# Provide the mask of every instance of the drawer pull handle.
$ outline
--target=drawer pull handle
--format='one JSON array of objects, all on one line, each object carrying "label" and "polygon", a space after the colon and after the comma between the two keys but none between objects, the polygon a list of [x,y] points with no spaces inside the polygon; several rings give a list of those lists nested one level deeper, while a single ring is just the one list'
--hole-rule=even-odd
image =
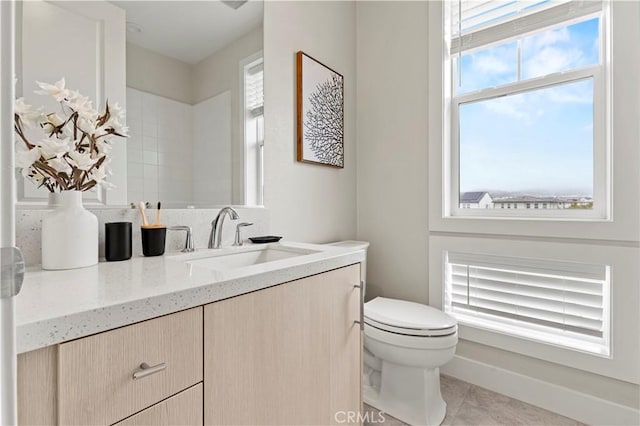
[{"label": "drawer pull handle", "polygon": [[362,331],[364,331],[364,283],[365,282],[361,281],[360,285],[354,285],[353,287],[357,289],[360,289],[360,321],[356,320],[355,319],[354,324],[359,324],[361,332]]},{"label": "drawer pull handle", "polygon": [[157,373],[166,369],[166,363],[161,363],[154,366],[150,366],[146,363],[142,363],[138,369],[133,373],[133,380],[141,379],[150,375]]}]

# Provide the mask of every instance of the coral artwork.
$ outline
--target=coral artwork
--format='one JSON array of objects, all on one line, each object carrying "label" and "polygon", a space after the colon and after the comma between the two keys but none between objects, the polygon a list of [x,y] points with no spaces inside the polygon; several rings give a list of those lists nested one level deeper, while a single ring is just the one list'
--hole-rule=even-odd
[{"label": "coral artwork", "polygon": [[344,168],[344,94],[343,79],[341,75],[301,52],[298,52],[298,161],[326,165],[340,168]]}]

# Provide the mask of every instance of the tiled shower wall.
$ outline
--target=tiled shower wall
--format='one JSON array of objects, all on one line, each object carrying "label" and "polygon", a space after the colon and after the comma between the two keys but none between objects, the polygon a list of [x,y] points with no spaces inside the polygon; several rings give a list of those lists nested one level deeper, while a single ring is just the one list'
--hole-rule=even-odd
[{"label": "tiled shower wall", "polygon": [[184,206],[193,204],[193,128],[192,121],[193,109],[191,105],[154,95],[131,88],[127,88],[127,123],[130,128],[130,136],[127,141],[128,185],[128,202],[146,201],[154,203],[160,200],[171,200],[171,204]]},{"label": "tiled shower wall", "polygon": [[161,200],[164,205],[173,207],[225,205],[232,203],[232,181],[234,168],[241,170],[243,164],[234,164],[232,156],[231,135],[231,93],[227,91],[194,105],[187,104],[127,87],[127,123],[130,128],[130,136],[127,141],[128,202],[146,201],[154,204]]},{"label": "tiled shower wall", "polygon": [[[44,209],[25,209],[19,208],[16,212],[16,244],[22,250],[27,266],[33,266],[41,263],[41,221],[50,210]],[[212,221],[218,213],[220,209],[168,209],[162,211],[162,223],[168,226],[175,225],[187,225],[193,228],[194,241],[196,248],[203,248],[207,246]],[[240,217],[238,221],[225,220],[223,232],[223,245],[230,245],[233,241],[235,234],[235,225],[240,222],[253,222],[252,226],[243,228],[242,233],[244,239],[254,236],[268,235],[270,227],[269,213],[266,209],[257,207],[253,208],[237,207],[235,209]],[[98,217],[99,225],[100,257],[104,257],[104,223],[109,222],[128,221],[133,222],[133,256],[141,256],[140,226],[141,222],[139,212],[134,209],[106,208],[89,209]],[[168,231],[166,252],[179,251],[184,247],[185,235],[183,231]],[[146,213],[150,221],[155,221],[156,210],[150,208]]]}]

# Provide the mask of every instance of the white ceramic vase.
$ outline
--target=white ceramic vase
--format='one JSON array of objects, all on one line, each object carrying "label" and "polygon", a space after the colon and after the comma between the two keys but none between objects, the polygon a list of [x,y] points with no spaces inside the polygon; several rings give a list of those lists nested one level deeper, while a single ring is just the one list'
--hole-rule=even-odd
[{"label": "white ceramic vase", "polygon": [[46,270],[56,270],[73,269],[91,266],[98,263],[98,222],[97,217],[83,207],[81,191],[62,191],[58,197],[58,204],[55,209],[46,215],[42,223],[42,268]]}]

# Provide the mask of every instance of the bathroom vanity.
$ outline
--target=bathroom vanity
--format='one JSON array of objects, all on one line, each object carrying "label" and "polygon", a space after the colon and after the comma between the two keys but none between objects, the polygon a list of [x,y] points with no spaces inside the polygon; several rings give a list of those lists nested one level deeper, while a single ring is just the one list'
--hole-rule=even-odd
[{"label": "bathroom vanity", "polygon": [[335,247],[293,243],[281,243],[262,246],[199,251],[193,254],[133,259],[127,262],[105,263],[82,270],[50,272],[35,270],[28,272],[21,295],[17,298],[19,424],[148,424],[161,425],[194,424],[335,424],[337,413],[361,410],[361,316],[362,302],[360,265],[365,256],[364,251]]}]

